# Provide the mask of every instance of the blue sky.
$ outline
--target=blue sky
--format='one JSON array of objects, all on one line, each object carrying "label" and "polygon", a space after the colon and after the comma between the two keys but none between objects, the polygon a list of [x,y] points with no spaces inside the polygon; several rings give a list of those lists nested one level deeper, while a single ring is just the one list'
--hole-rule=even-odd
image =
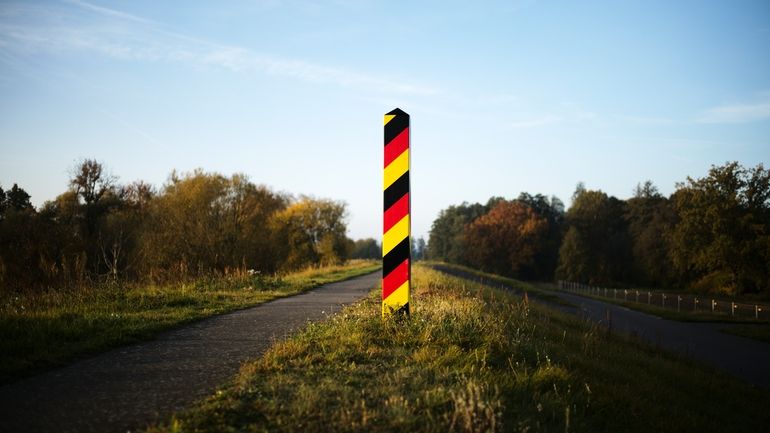
[{"label": "blue sky", "polygon": [[227,174],[241,172],[277,190],[344,200],[348,205],[351,237],[379,237],[381,221],[382,114],[398,106],[412,115],[412,198],[414,235],[426,235],[440,208],[465,201],[484,201],[492,195],[514,197],[523,191],[557,196],[567,202],[578,181],[626,199],[636,184],[649,178],[667,195],[687,176],[703,176],[711,165],[734,159],[748,166],[767,162],[770,151],[770,1],[523,1],[489,2],[270,1],[180,2],[90,0],[43,2],[0,2],[0,186],[7,188],[17,181],[39,205],[65,190],[69,171],[82,157],[98,158],[124,183],[139,179],[161,186],[172,170],[188,171],[198,167]]}]

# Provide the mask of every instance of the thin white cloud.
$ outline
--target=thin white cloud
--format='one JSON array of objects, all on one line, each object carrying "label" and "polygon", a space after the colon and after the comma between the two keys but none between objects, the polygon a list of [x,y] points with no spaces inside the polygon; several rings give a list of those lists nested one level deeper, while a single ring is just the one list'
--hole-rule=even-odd
[{"label": "thin white cloud", "polygon": [[69,3],[84,9],[99,13],[100,14],[131,21],[147,24],[157,24],[156,22],[124,12],[100,6],[90,3],[78,0],[64,0],[65,3]]},{"label": "thin white cloud", "polygon": [[577,104],[569,103],[558,103],[551,107],[551,109],[543,113],[527,115],[523,113],[512,121],[504,124],[504,127],[510,129],[526,129],[537,128],[555,125],[576,125],[589,124],[596,125],[600,123],[602,119],[600,115],[592,111],[586,110]]},{"label": "thin white cloud", "polygon": [[633,115],[617,114],[610,116],[616,120],[622,122],[639,125],[651,125],[655,126],[660,125],[671,125],[677,123],[677,121],[673,119],[664,117],[659,117],[641,116]]},{"label": "thin white cloud", "polygon": [[764,94],[765,100],[760,102],[752,103],[733,104],[714,107],[704,111],[696,120],[700,123],[718,124],[733,123],[745,123],[763,121],[770,119],[770,99]]},{"label": "thin white cloud", "polygon": [[536,116],[518,120],[508,123],[507,127],[513,129],[523,129],[534,128],[552,125],[558,123],[562,122],[564,118],[560,116],[547,114],[549,115]]},{"label": "thin white cloud", "polygon": [[341,86],[374,89],[383,92],[393,92],[402,94],[423,95],[434,95],[439,92],[432,88],[389,80],[378,77],[337,68],[320,65],[299,60],[284,59],[258,54],[244,48],[223,46],[202,54],[196,59],[202,63],[217,66],[237,72],[259,71],[274,75],[294,77],[303,81],[336,83]]},{"label": "thin white cloud", "polygon": [[167,144],[157,139],[132,123],[127,121],[124,117],[118,115],[100,106],[95,106],[95,109],[102,114],[141,137],[151,144],[165,148],[170,148]]},{"label": "thin white cloud", "polygon": [[11,19],[4,20],[0,16],[0,47],[30,53],[48,52],[58,55],[67,51],[93,52],[120,60],[181,62],[224,69],[238,73],[258,73],[292,78],[306,82],[327,83],[369,92],[421,96],[437,95],[441,92],[435,88],[410,82],[398,77],[390,78],[294,59],[279,57],[257,52],[247,48],[220,44],[171,31],[164,25],[135,15],[77,0],[67,0],[66,4],[100,15],[96,20],[77,14],[73,15],[71,10],[50,10],[47,17],[38,10],[20,19],[18,14]]}]

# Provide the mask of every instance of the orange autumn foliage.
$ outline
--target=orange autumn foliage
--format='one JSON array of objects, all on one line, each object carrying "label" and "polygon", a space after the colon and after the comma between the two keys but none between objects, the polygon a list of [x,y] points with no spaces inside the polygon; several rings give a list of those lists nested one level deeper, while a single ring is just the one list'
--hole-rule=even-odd
[{"label": "orange autumn foliage", "polygon": [[470,264],[483,270],[503,274],[516,274],[534,265],[534,259],[536,255],[543,246],[545,238],[548,232],[548,222],[546,218],[537,214],[531,207],[524,203],[515,201],[501,201],[488,213],[480,217],[468,225],[465,230],[466,252],[467,258]]}]

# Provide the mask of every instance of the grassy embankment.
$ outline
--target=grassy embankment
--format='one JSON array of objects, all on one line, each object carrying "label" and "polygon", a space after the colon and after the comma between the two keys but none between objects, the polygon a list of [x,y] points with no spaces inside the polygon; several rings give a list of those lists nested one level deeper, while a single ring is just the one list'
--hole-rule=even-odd
[{"label": "grassy embankment", "polygon": [[186,322],[262,303],[275,298],[295,294],[328,282],[338,281],[374,271],[381,266],[376,261],[355,261],[342,266],[309,269],[281,276],[240,275],[207,279],[192,283],[158,286],[84,288],[65,291],[52,291],[34,295],[6,296],[0,299],[0,383],[8,382],[113,347],[152,338],[160,332]]},{"label": "grassy embankment", "polygon": [[570,307],[577,307],[574,304],[555,295],[546,284],[536,283],[529,283],[502,276],[481,271],[461,265],[443,262],[425,261],[424,264],[429,267],[438,269],[462,278],[471,279],[489,286],[508,289],[520,294],[527,293],[527,295],[541,301],[548,303]]},{"label": "grassy embankment", "polygon": [[276,344],[261,358],[244,366],[236,378],[209,398],[170,419],[166,425],[149,430],[155,432],[287,431],[319,432],[332,431],[390,432],[409,431],[444,432],[461,431],[656,432],[763,431],[770,423],[770,394],[750,387],[719,372],[668,355],[644,345],[608,333],[605,329],[541,305],[526,303],[518,296],[417,266],[414,273],[413,315],[405,320],[381,320],[378,290],[363,302],[348,308],[325,323],[311,325],[294,337]]},{"label": "grassy embankment", "polygon": [[[701,322],[724,323],[726,327],[719,330],[722,332],[770,343],[770,322],[764,319],[759,320],[738,316],[734,317],[724,312],[697,311],[677,311],[656,306],[581,293],[577,295],[605,302],[612,303],[669,320],[689,322]],[[554,295],[552,291],[558,291],[557,285],[552,283],[540,283],[526,284],[520,281],[492,274],[486,273],[459,265],[436,262],[427,262],[429,266],[438,266],[446,270],[463,273],[482,281],[486,281],[492,284],[496,283],[520,291],[526,291],[534,298],[547,302],[569,306],[575,305]]]}]

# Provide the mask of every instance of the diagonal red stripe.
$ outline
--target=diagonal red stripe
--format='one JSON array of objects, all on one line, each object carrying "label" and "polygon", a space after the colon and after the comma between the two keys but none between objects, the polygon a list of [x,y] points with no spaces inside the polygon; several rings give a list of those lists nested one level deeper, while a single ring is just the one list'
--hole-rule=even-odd
[{"label": "diagonal red stripe", "polygon": [[409,192],[400,198],[400,199],[384,212],[383,234],[386,233],[405,216],[409,213]]},{"label": "diagonal red stripe", "polygon": [[409,146],[409,128],[407,127],[395,138],[389,143],[385,146],[384,151],[384,167],[386,167],[394,160],[404,152]]},{"label": "diagonal red stripe", "polygon": [[399,265],[391,272],[383,278],[382,291],[382,299],[386,299],[389,295],[401,286],[405,282],[409,280],[409,259],[407,259]]}]

